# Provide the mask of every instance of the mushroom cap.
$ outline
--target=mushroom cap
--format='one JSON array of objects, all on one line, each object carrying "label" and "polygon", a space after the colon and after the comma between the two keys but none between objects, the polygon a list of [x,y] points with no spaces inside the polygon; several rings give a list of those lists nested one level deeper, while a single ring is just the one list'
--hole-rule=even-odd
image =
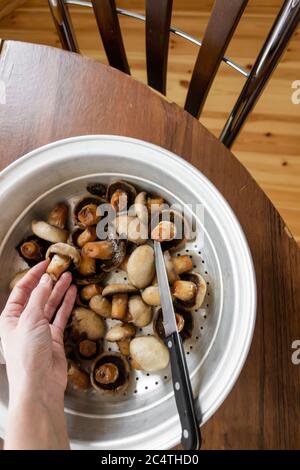
[{"label": "mushroom cap", "polygon": [[105,339],[109,342],[115,342],[120,341],[124,339],[133,338],[131,337],[135,336],[136,330],[134,326],[130,324],[126,323],[124,324],[117,324],[112,327],[107,333]]},{"label": "mushroom cap", "polygon": [[115,238],[115,234],[112,233],[114,232],[109,232],[108,235],[107,240],[111,241],[112,242],[113,250],[113,255],[111,259],[107,260],[102,260],[102,262],[101,266],[103,271],[106,272],[110,272],[117,268],[123,261],[126,255],[126,240]]},{"label": "mushroom cap", "polygon": [[86,206],[92,204],[98,206],[103,203],[106,202],[103,198],[95,196],[85,196],[79,200],[75,205],[73,211],[73,215],[74,225],[79,227],[82,228],[86,228],[84,224],[83,224],[79,221],[78,216],[79,212]]},{"label": "mushroom cap", "polygon": [[156,286],[149,286],[143,290],[142,294],[142,298],[145,303],[151,306],[157,306],[161,304],[159,288],[158,285],[154,285]]},{"label": "mushroom cap", "polygon": [[109,202],[110,201],[114,193],[119,190],[125,192],[127,195],[127,207],[129,208],[134,202],[137,192],[134,186],[131,184],[123,180],[117,180],[108,185],[107,190],[106,198]]},{"label": "mushroom cap", "polygon": [[152,218],[151,223],[151,228],[152,230],[157,226],[159,222],[164,221],[169,221],[174,224],[175,228],[176,237],[169,241],[165,241],[161,243],[163,251],[167,250],[172,251],[176,251],[184,244],[186,240],[192,240],[192,232],[190,223],[187,219],[181,212],[174,209],[164,209],[159,213],[155,214]]},{"label": "mushroom cap", "polygon": [[[19,254],[30,267],[32,267],[36,264],[44,259],[48,248],[50,244],[49,242],[43,239],[42,239],[35,235],[30,235],[21,241],[16,247],[17,250]],[[29,258],[25,256],[24,255],[21,249],[24,244],[31,242],[32,242],[39,247],[39,251],[38,252],[34,258]]]},{"label": "mushroom cap", "polygon": [[102,198],[104,202],[105,198],[107,189],[106,185],[103,184],[98,182],[95,183],[91,182],[93,183],[89,183],[86,188],[88,192],[94,196],[97,196]]},{"label": "mushroom cap", "polygon": [[151,282],[155,275],[155,267],[154,252],[153,248],[149,245],[141,245],[136,248],[131,254],[128,260],[127,269],[128,278],[131,284],[135,286],[140,289],[144,288],[151,284]]},{"label": "mushroom cap", "polygon": [[118,215],[113,219],[112,224],[117,233],[124,238],[127,238],[128,234],[128,229],[129,225],[136,217],[129,215],[126,213],[118,213]]},{"label": "mushroom cap", "polygon": [[[75,227],[75,228],[69,235],[68,239],[68,243],[77,247],[79,247],[78,243],[78,239],[80,235],[87,231],[91,232],[95,230],[95,227],[93,226],[88,226],[90,227],[83,228]],[[89,241],[93,240],[92,239],[96,240],[97,238],[96,234],[95,237],[93,237],[91,236]]]},{"label": "mushroom cap", "polygon": [[145,303],[140,295],[134,295],[129,298],[128,306],[129,316],[130,320],[128,321],[138,327],[143,327],[147,325],[151,322],[152,318],[152,310],[151,306]]},{"label": "mushroom cap", "polygon": [[84,371],[80,369],[80,368],[77,364],[72,361],[69,361],[68,366],[68,386],[76,390],[86,391],[90,386],[90,378],[88,374]]},{"label": "mushroom cap", "polygon": [[138,289],[132,285],[128,284],[116,283],[107,285],[103,290],[102,295],[102,296],[106,297],[111,296],[118,294],[129,294],[138,292]]},{"label": "mushroom cap", "polygon": [[195,297],[189,301],[185,302],[179,299],[176,299],[175,306],[179,305],[189,310],[195,310],[201,307],[203,303],[206,293],[207,289],[207,285],[204,279],[199,273],[195,272],[186,272],[188,273],[183,273],[180,277],[181,280],[192,282],[195,284],[197,289]]},{"label": "mushroom cap", "polygon": [[93,296],[90,300],[89,305],[90,309],[94,311],[96,314],[101,316],[105,318],[110,318],[111,316],[112,310],[112,306],[111,301],[102,295],[99,295],[101,294]]},{"label": "mushroom cap", "polygon": [[[194,321],[192,313],[188,310],[178,306],[175,306],[174,311],[175,309],[175,314],[178,314],[182,316],[184,321],[184,325],[182,330],[179,333],[183,341],[187,339],[191,338],[194,325]],[[165,339],[165,334],[163,320],[162,308],[158,307],[155,312],[153,322],[153,328],[154,332],[157,336],[163,340]]]},{"label": "mushroom cap", "polygon": [[81,338],[85,338],[93,341],[97,341],[104,338],[106,329],[105,324],[103,319],[93,311],[89,309],[81,307],[75,307],[72,312],[71,329],[71,335],[73,340],[77,341]]},{"label": "mushroom cap", "polygon": [[86,366],[103,352],[103,340],[94,341],[86,338],[81,338],[75,345],[74,349],[76,358],[82,363]]},{"label": "mushroom cap", "polygon": [[[127,388],[129,384],[130,378],[130,368],[129,364],[127,360],[122,354],[115,352],[106,352],[101,354],[98,358],[96,358],[92,366],[90,377],[92,385],[99,393],[109,395],[113,395],[123,393]],[[95,373],[98,368],[106,364],[112,364],[117,367],[118,371],[118,376],[117,380],[113,383],[109,384],[102,384],[98,383],[95,379]]]},{"label": "mushroom cap", "polygon": [[148,236],[148,226],[137,217],[135,217],[129,222],[128,227],[127,237],[129,241],[138,245],[141,245],[146,243],[149,237]]},{"label": "mushroom cap", "polygon": [[74,283],[78,285],[86,285],[94,283],[98,283],[102,281],[106,274],[101,268],[101,264],[100,260],[96,260],[96,270],[95,274],[90,275],[86,276],[83,275],[76,270],[72,271]]},{"label": "mushroom cap", "polygon": [[76,269],[78,267],[80,263],[80,254],[78,250],[74,247],[68,244],[64,243],[57,243],[52,245],[48,248],[48,249],[46,253],[46,259],[52,258],[50,257],[55,254],[65,256],[71,259]]},{"label": "mushroom cap", "polygon": [[38,220],[33,220],[31,225],[32,231],[36,236],[44,240],[48,241],[52,243],[65,243],[68,238],[68,231],[65,230],[58,227],[53,226],[44,221]]},{"label": "mushroom cap", "polygon": [[163,369],[168,366],[169,360],[169,352],[166,346],[161,340],[154,336],[140,336],[133,339],[130,343],[130,355],[132,359],[131,365],[136,369],[143,370],[147,372],[156,371]]}]

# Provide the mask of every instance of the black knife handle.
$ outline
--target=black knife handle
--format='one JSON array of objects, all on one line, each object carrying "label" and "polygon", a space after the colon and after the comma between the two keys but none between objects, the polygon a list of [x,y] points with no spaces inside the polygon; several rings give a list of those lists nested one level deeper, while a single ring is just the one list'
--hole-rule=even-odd
[{"label": "black knife handle", "polygon": [[182,429],[181,444],[185,450],[196,450],[200,449],[201,443],[201,435],[199,425],[196,416],[194,405],[194,400],[187,366],[181,338],[177,331],[165,338],[164,340],[169,350],[173,384],[176,403],[181,424]]}]

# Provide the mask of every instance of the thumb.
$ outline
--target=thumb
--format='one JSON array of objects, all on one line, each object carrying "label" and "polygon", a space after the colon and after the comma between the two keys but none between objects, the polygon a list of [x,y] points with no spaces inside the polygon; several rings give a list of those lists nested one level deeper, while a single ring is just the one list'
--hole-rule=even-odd
[{"label": "thumb", "polygon": [[36,288],[33,290],[28,302],[28,303],[21,316],[22,321],[29,320],[29,318],[31,322],[35,322],[44,318],[44,313],[45,307],[48,301],[52,291],[53,284],[51,278],[46,272],[41,278]]}]

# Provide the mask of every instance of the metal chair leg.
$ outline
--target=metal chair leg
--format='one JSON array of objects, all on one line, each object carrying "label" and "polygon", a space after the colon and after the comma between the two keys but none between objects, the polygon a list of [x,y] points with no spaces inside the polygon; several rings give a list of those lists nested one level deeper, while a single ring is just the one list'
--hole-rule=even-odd
[{"label": "metal chair leg", "polygon": [[70,51],[80,53],[77,41],[68,10],[63,0],[48,0],[49,5],[56,29],[62,45],[63,49]]},{"label": "metal chair leg", "polygon": [[300,0],[286,0],[281,10],[253,67],[238,99],[230,115],[220,136],[220,139],[228,149],[233,143],[249,114],[255,105],[259,97],[285,49],[300,20]]}]

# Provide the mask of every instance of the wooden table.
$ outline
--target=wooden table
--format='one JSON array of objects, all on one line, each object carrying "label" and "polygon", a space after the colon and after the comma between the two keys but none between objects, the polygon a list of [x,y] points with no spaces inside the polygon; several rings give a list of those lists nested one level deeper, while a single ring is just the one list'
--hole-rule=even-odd
[{"label": "wooden table", "polygon": [[300,449],[300,365],[294,365],[291,360],[293,340],[300,340],[300,251],[285,224],[271,203],[246,170],[230,152],[196,120],[174,104],[168,102],[146,86],[114,69],[79,56],[48,47],[7,41],[2,43],[0,58],[0,86],[6,90],[6,105],[0,104],[0,170],[30,150],[53,141],[67,137],[86,134],[116,134],[134,137],[155,143],[180,155],[201,170],[223,194],[239,218],[248,240],[254,261],[258,288],[258,305],[257,320],[252,347],[245,366],[235,387],[222,406],[203,428],[204,449]]}]

